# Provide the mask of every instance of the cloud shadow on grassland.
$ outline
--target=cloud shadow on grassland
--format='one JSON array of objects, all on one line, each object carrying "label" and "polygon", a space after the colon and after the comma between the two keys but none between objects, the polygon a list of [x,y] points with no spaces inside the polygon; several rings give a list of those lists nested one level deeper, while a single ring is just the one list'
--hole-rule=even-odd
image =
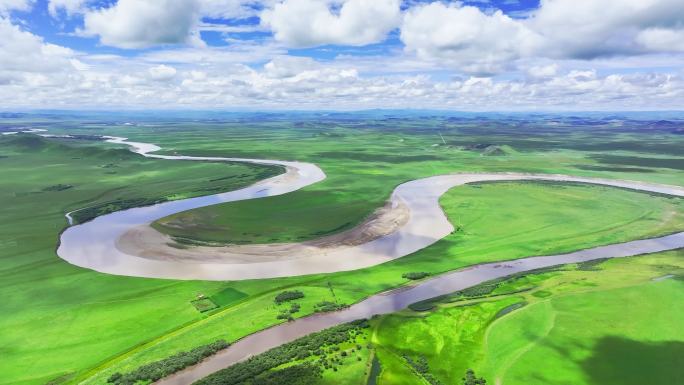
[{"label": "cloud shadow on grassland", "polygon": [[591,384],[602,385],[663,385],[684,384],[684,341],[669,341],[654,343],[643,342],[612,336],[600,339],[595,346],[591,356],[582,362],[581,366]]}]

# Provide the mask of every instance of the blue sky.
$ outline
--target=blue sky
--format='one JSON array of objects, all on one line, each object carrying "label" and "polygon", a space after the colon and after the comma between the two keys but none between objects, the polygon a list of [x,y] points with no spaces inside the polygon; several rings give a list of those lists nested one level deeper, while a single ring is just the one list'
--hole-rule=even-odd
[{"label": "blue sky", "polygon": [[0,58],[0,104],[1,109],[46,107],[51,108],[231,108],[353,109],[364,108],[439,108],[461,110],[684,109],[684,2],[678,0],[487,0],[463,1],[389,0],[0,0]]},{"label": "blue sky", "polygon": [[[75,31],[84,28],[83,14],[77,13],[68,15],[62,10],[58,11],[60,17],[53,17],[48,10],[49,0],[39,0],[34,2],[33,6],[24,11],[20,10],[14,13],[14,17],[29,31],[43,37],[46,42],[66,46],[76,50],[93,53],[113,53],[118,55],[133,56],[137,54],[139,50],[126,50],[100,44],[97,36],[74,36]],[[335,45],[328,45],[306,49],[293,49],[288,53],[299,56],[308,56],[318,59],[330,59],[341,53],[345,54],[351,52],[358,55],[367,55],[380,53],[388,53],[391,48],[401,48],[401,43],[396,32],[389,35],[386,41],[361,48]],[[463,4],[480,8],[485,12],[490,12],[496,8],[513,17],[517,17],[538,7],[539,0],[493,0],[489,1],[478,0],[474,1],[464,1]],[[206,17],[201,20],[207,24],[231,26],[257,26],[261,23],[258,15],[244,18],[226,19],[214,17]],[[201,36],[207,45],[217,47],[231,45],[226,39],[226,33],[214,31],[202,31]],[[236,33],[228,34],[229,38],[244,40],[261,40],[268,39],[272,34],[267,31],[254,31],[256,32]],[[104,0],[87,2],[89,7],[96,8],[110,7],[116,4],[116,0]],[[407,3],[402,3],[401,7],[405,10],[413,6],[421,4],[430,4],[429,0],[418,0]],[[257,14],[265,8],[263,4],[248,4]]]}]

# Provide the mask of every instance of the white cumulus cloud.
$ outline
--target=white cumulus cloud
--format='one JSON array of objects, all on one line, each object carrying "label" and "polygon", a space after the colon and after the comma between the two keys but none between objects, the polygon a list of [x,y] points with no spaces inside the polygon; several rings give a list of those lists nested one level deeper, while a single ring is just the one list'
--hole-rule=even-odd
[{"label": "white cumulus cloud", "polygon": [[445,61],[466,72],[499,72],[516,60],[522,58],[542,58],[587,60],[605,57],[630,56],[668,52],[684,51],[684,0],[542,0],[538,8],[530,12],[526,17],[513,19],[499,11],[491,12],[457,2],[451,3],[434,2],[411,7],[405,14],[401,29],[401,37],[407,51],[414,52],[423,59]]},{"label": "white cumulus cloud", "polygon": [[545,54],[560,57],[583,58],[581,59],[615,55],[630,55],[653,51],[659,51],[661,47],[646,44],[637,37],[644,31],[655,28],[662,31],[681,27],[684,23],[684,1],[676,0],[542,0],[538,9],[524,23],[544,37],[547,42],[543,48]]},{"label": "white cumulus cloud", "polygon": [[665,52],[675,52],[677,51],[684,52],[684,27],[682,28],[674,28],[670,29],[664,28],[652,28],[641,31],[636,37],[636,41],[645,48],[652,51]]},{"label": "white cumulus cloud", "polygon": [[155,66],[148,69],[149,74],[151,79],[158,81],[167,81],[172,79],[176,76],[177,70],[173,67],[162,64],[161,65]]},{"label": "white cumulus cloud", "polygon": [[554,77],[558,73],[559,67],[557,63],[551,63],[553,64],[532,66],[527,69],[527,74],[530,78],[535,79],[548,79]]},{"label": "white cumulus cloud", "polygon": [[540,37],[522,24],[499,11],[487,15],[477,7],[454,4],[449,5],[439,2],[416,6],[405,14],[401,32],[401,38],[407,50],[414,52],[421,58],[428,59],[447,60],[469,72],[480,72],[484,73],[500,71],[505,64],[524,55],[528,55],[535,51],[540,43]]},{"label": "white cumulus cloud", "polygon": [[11,11],[15,10],[24,11],[29,11],[34,4],[35,0],[0,0],[0,15],[6,14]]},{"label": "white cumulus cloud", "polygon": [[262,12],[261,17],[261,23],[273,31],[276,40],[280,41],[291,47],[310,47],[331,44],[359,46],[375,43],[385,40],[387,34],[398,26],[400,19],[400,0],[344,0],[333,10],[334,3],[326,0],[285,0]]},{"label": "white cumulus cloud", "polygon": [[202,44],[196,29],[199,19],[199,3],[195,0],[120,0],[115,4],[107,8],[87,11],[84,16],[84,29],[80,32],[85,35],[99,36],[101,44],[117,47],[131,49],[148,47],[158,45],[183,44]]},{"label": "white cumulus cloud", "polygon": [[45,43],[42,38],[29,32],[23,30],[18,26],[11,23],[8,19],[0,17],[0,71],[20,73],[42,73],[62,71],[66,68],[71,69],[70,61],[73,51],[67,48],[51,44]]},{"label": "white cumulus cloud", "polygon": [[[83,34],[100,37],[100,44],[126,48],[161,47],[125,55],[81,52],[52,44],[29,30],[33,27],[20,13],[9,15],[13,10],[31,9],[32,1],[0,0],[0,35],[0,107],[137,108],[153,107],[298,109],[427,108],[471,110],[514,109],[684,109],[684,53],[684,0],[542,0],[539,9],[514,17],[489,9],[483,10],[454,1],[431,3],[405,0],[402,12],[398,0],[123,0],[107,2],[108,6],[88,0],[50,0],[46,8],[56,16],[84,14]],[[405,49],[395,45],[340,50],[332,59],[322,60],[290,55],[288,48],[330,44],[361,45],[382,41],[400,24]],[[229,34],[257,29],[274,31],[274,38],[232,39],[221,47],[198,44],[197,30],[206,27]],[[254,26],[254,20],[226,24],[202,17],[239,18],[263,15],[262,25]]]}]

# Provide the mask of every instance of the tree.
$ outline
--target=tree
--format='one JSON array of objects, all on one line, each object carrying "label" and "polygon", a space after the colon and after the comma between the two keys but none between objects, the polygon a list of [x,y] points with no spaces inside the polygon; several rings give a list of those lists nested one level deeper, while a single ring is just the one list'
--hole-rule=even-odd
[{"label": "tree", "polygon": [[463,380],[463,385],[486,385],[487,381],[483,378],[481,377],[478,379],[475,374],[475,373],[472,369],[468,369],[466,372],[465,377],[461,380]]}]

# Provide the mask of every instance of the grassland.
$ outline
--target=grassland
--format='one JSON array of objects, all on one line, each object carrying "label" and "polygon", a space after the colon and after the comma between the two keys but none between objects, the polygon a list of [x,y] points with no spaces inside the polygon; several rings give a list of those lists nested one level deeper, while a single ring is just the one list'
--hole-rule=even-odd
[{"label": "grassland", "polygon": [[[471,186],[455,189],[441,200],[450,218],[464,229],[428,249],[384,265],[355,272],[258,281],[224,282],[182,282],[109,276],[69,266],[53,254],[58,235],[65,225],[63,213],[77,208],[135,198],[148,199],[185,197],[238,188],[263,170],[237,165],[149,160],[97,141],[33,146],[15,142],[8,136],[0,144],[0,178],[13,182],[0,186],[3,201],[0,254],[0,293],[4,299],[0,307],[0,327],[13,332],[0,334],[2,383],[37,384],[49,381],[100,383],[115,371],[124,371],[221,338],[232,341],[280,321],[275,318],[287,305],[274,305],[274,295],[286,289],[303,291],[299,316],[310,314],[321,300],[349,304],[377,292],[406,283],[401,274],[413,271],[442,272],[486,260],[503,260],[536,253],[552,253],[682,230],[681,201],[608,188],[535,184],[510,184]],[[252,213],[253,224],[240,222],[234,231],[244,242],[297,239],[315,236],[313,216],[331,204],[324,225],[328,232],[359,221],[384,202],[393,187],[406,180],[453,171],[516,171],[549,172],[643,180],[677,184],[684,176],[678,169],[610,165],[623,171],[584,169],[607,166],[590,157],[598,152],[657,158],[676,158],[681,139],[672,135],[646,136],[627,130],[611,132],[541,128],[525,141],[507,124],[459,123],[432,119],[396,121],[311,121],[301,124],[288,118],[264,122],[172,123],[146,128],[59,121],[50,126],[54,133],[108,134],[161,144],[169,153],[270,158],[311,161],[320,165],[330,177],[326,181],[290,195],[280,204],[261,202],[270,212],[246,205],[240,209]],[[467,144],[492,142],[515,149],[505,156],[486,156],[475,150],[463,149]],[[201,293],[220,307],[201,313],[190,303]],[[269,234],[255,232],[257,221],[275,217]],[[311,207],[298,217],[287,216],[291,207],[303,207],[310,199]],[[438,130],[448,144],[439,144]],[[253,177],[223,178],[247,174]],[[66,189],[49,187],[72,185]]]},{"label": "grassland", "polygon": [[[684,250],[616,260],[595,261],[558,267],[497,280],[429,301],[430,310],[405,310],[394,314],[373,318],[367,327],[338,326],[284,345],[208,377],[200,384],[336,384],[427,385],[458,384],[468,369],[496,384],[578,384],[582,385],[615,384],[669,384],[681,382],[680,367],[684,336],[680,326],[684,320],[684,312],[674,310],[684,297]],[[376,364],[381,370],[371,370]]]},{"label": "grassland", "polygon": [[460,256],[459,260],[471,264],[500,259],[511,259],[533,255],[548,255],[592,247],[601,244],[617,243],[629,239],[632,234],[638,233],[645,237],[674,232],[684,228],[684,199],[671,199],[607,187],[537,182],[497,182],[462,186],[451,190],[440,200],[451,221],[460,229],[448,239],[452,246],[446,243],[438,247],[449,247],[446,253]]},{"label": "grassland", "polygon": [[[303,191],[294,202],[289,195],[277,196],[262,200],[261,204],[257,205],[249,201],[233,202],[236,204],[229,204],[188,211],[166,217],[154,223],[153,227],[182,241],[187,240],[215,243],[239,244],[285,242],[298,242],[316,238],[346,230],[354,226],[356,218],[363,218],[368,208],[366,203],[357,201],[348,203],[337,200],[335,196],[319,191]],[[355,219],[340,224],[338,218],[348,216]],[[263,212],[272,212],[273,216],[266,222],[263,217]]]},{"label": "grassland", "polygon": [[494,384],[528,384],[532,383],[593,385],[644,384],[672,384],[682,381],[681,356],[684,346],[684,314],[677,306],[684,298],[684,251],[678,251],[611,261],[588,268],[570,266],[562,270],[520,277],[501,283],[493,293],[479,298],[450,297],[437,302],[435,309],[425,312],[404,311],[375,320],[372,342],[381,355],[383,370],[378,383],[385,385],[422,383],[421,377],[407,371],[407,361],[398,357],[425,357],[429,364],[430,372],[444,384],[458,383],[467,368],[471,368]]},{"label": "grassland", "polygon": [[[308,239],[348,228],[359,222],[383,203],[397,184],[418,177],[461,171],[527,171],[641,180],[677,184],[684,174],[675,168],[660,168],[668,165],[658,161],[681,156],[682,137],[644,127],[649,123],[629,122],[622,127],[585,122],[574,118],[560,124],[558,118],[553,126],[545,126],[544,121],[435,118],[380,118],[373,116],[365,120],[335,118],[297,121],[276,115],[272,117],[253,117],[248,121],[195,124],[175,122],[160,128],[132,129],[128,127],[97,127],[100,132],[134,137],[138,140],[160,143],[169,154],[179,152],[196,155],[236,156],[303,160],[319,164],[328,174],[327,180],[286,196],[221,205],[190,211],[175,217],[184,219],[181,228],[158,225],[159,229],[184,238],[234,243],[279,242]],[[602,162],[598,157],[607,154],[633,155],[653,162],[641,167]],[[487,156],[478,148],[496,143],[503,148],[516,148],[503,156]],[[95,128],[87,126],[75,132],[89,132]]]},{"label": "grassland", "polygon": [[[295,288],[306,294],[300,302],[301,310],[295,317],[310,314],[321,300],[350,304],[372,294],[408,282],[401,275],[411,271],[443,272],[483,261],[503,260],[540,253],[554,253],[627,240],[637,237],[670,232],[683,226],[681,200],[658,197],[617,189],[571,185],[566,187],[542,183],[501,183],[503,190],[516,196],[515,201],[497,193],[498,183],[454,189],[445,196],[442,202],[449,217],[455,222],[460,222],[464,231],[453,234],[432,247],[390,263],[354,272],[284,279],[234,282],[229,286],[248,293],[246,288],[263,285],[264,294],[251,296],[248,301],[224,308],[202,321],[184,328],[175,334],[127,357],[112,368],[133,369],[139,363],[161,358],[187,346],[223,338],[230,341],[274,323],[276,316],[290,305],[286,304],[278,306],[272,303],[277,293],[267,290],[279,286]],[[105,370],[97,378],[104,378],[111,370]],[[524,216],[518,215],[522,209],[526,212]],[[462,205],[469,208],[467,215]],[[227,330],[221,325],[232,325]]]},{"label": "grassland", "polygon": [[[683,153],[673,145],[682,141],[681,135],[648,135],[631,126],[620,129],[607,126],[557,125],[553,126],[524,122],[447,122],[438,119],[370,120],[361,125],[337,121],[302,124],[295,130],[290,129],[287,121],[270,123],[266,132],[260,124],[253,127],[236,127],[226,132],[216,129],[209,134],[180,125],[176,128],[177,138],[161,137],[152,133],[134,135],[142,139],[159,142],[171,152],[182,148],[185,154],[219,156],[228,153],[238,156],[301,160],[316,163],[329,175],[325,181],[286,196],[220,205],[179,214],[156,222],[157,229],[180,238],[229,243],[256,243],[301,241],[347,229],[359,223],[375,209],[381,206],[398,184],[415,178],[454,172],[486,171],[491,172],[524,171],[640,180],[676,184],[684,177],[684,172],[676,165]],[[478,147],[494,145],[509,149],[504,156],[489,156]],[[215,141],[225,135],[226,139],[217,147]],[[642,161],[641,167],[634,167],[635,159]]]},{"label": "grassland", "polygon": [[[54,253],[60,231],[66,224],[64,213],[83,206],[134,198],[152,198],[165,197],[172,199],[205,194],[209,191],[239,188],[256,180],[248,177],[211,182],[218,175],[256,175],[258,171],[238,164],[199,164],[187,162],[168,162],[148,160],[124,150],[107,150],[46,140],[31,136],[14,136],[0,139],[1,158],[0,179],[12,182],[0,184],[0,195],[3,199],[0,249],[1,277],[0,284],[3,300],[0,306],[2,337],[1,383],[41,383],[97,364],[106,357],[136,346],[144,338],[154,337],[185,323],[196,320],[198,312],[189,305],[197,293],[222,290],[222,283],[145,280],[109,276],[73,267],[61,261]],[[59,184],[73,186],[67,189],[45,189]]]}]

